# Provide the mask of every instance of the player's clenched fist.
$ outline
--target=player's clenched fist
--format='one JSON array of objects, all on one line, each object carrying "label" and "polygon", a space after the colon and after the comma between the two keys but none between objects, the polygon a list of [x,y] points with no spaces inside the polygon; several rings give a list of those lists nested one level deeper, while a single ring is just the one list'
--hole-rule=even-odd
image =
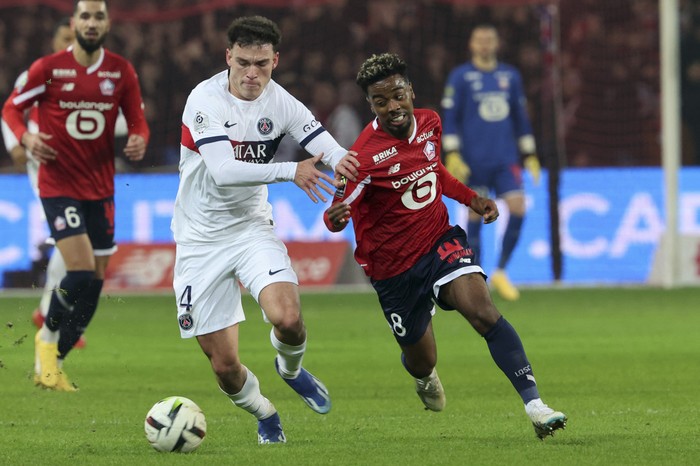
[{"label": "player's clenched fist", "polygon": [[350,205],[346,204],[342,202],[337,202],[332,205],[327,209],[325,213],[329,221],[334,227],[335,231],[340,231],[346,227],[350,218]]}]

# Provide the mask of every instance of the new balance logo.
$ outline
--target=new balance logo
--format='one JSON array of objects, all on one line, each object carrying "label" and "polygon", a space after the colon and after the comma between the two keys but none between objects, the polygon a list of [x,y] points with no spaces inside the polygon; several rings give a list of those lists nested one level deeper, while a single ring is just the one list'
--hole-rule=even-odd
[{"label": "new balance logo", "polygon": [[400,163],[399,163],[392,165],[388,171],[389,176],[390,175],[396,173],[400,170]]},{"label": "new balance logo", "polygon": [[231,123],[228,121],[227,120],[224,124],[224,125],[226,128],[230,128],[237,124],[238,123]]},{"label": "new balance logo", "polygon": [[70,82],[72,83],[64,83],[61,89],[61,91],[70,92],[74,90],[75,84],[75,83]]}]

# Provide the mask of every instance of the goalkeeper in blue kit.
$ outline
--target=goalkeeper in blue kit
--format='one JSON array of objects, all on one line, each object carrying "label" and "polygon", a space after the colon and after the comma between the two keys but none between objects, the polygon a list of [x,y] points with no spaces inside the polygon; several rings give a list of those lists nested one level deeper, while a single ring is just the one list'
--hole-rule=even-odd
[{"label": "goalkeeper in blue kit", "polygon": [[[511,282],[505,270],[518,241],[526,210],[522,176],[522,167],[529,171],[535,184],[539,183],[540,167],[534,138],[528,116],[521,75],[513,66],[497,61],[499,42],[498,34],[494,26],[485,24],[474,27],[469,42],[472,60],[456,67],[449,75],[441,104],[442,109],[444,165],[452,175],[469,186],[481,196],[486,198],[492,192],[507,203],[509,216],[496,269],[491,275],[491,284],[505,300],[518,300],[519,292]],[[469,241],[479,261],[482,218],[470,210],[467,228]]]}]

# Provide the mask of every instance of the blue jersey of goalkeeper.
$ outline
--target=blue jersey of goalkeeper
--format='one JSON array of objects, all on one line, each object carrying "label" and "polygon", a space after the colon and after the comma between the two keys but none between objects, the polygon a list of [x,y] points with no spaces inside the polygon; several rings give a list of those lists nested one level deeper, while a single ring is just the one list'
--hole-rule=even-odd
[{"label": "blue jersey of goalkeeper", "polygon": [[[458,151],[471,169],[473,183],[495,168],[512,167],[520,167],[520,156],[535,153],[535,143],[528,116],[521,75],[513,66],[499,62],[493,70],[482,71],[469,62],[461,65],[452,70],[447,81],[442,102],[444,132],[443,137],[443,148],[445,152]],[[484,184],[491,184],[483,180]]]}]

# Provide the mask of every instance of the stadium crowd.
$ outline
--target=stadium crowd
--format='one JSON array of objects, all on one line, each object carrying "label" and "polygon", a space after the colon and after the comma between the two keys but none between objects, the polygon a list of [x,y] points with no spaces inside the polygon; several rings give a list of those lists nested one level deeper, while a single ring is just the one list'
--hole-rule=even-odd
[{"label": "stadium crowd", "polygon": [[[467,38],[473,25],[491,21],[500,31],[503,46],[500,57],[521,69],[526,87],[536,137],[541,143],[543,160],[556,154],[555,134],[563,135],[565,166],[627,166],[660,164],[659,112],[658,4],[656,0],[586,0],[560,3],[560,51],[553,54],[549,38],[556,35],[546,21],[547,7],[533,2],[492,2],[456,2],[432,0],[352,2],[345,0],[278,2],[245,2],[231,6],[230,2],[169,0],[120,2],[112,6],[113,26],[106,46],[133,62],[139,74],[152,136],[147,157],[141,162],[120,161],[121,171],[174,171],[179,157],[180,121],[187,94],[200,80],[226,67],[221,47],[226,41],[221,32],[236,16],[261,13],[280,23],[283,35],[281,49],[286,56],[273,78],[309,106],[342,144],[349,144],[371,116],[354,82],[355,69],[372,53],[395,52],[410,59],[417,106],[438,109],[448,70],[467,59]],[[16,77],[35,59],[49,52],[49,38],[56,20],[69,15],[73,3],[67,1],[64,12],[34,1],[23,7],[0,7],[0,96],[9,95]],[[697,0],[683,1],[683,38],[692,37]],[[283,144],[278,157],[291,160],[304,155],[291,145]],[[683,159],[687,164],[700,162],[692,157],[692,133]],[[0,170],[12,170],[11,160],[2,150]],[[699,41],[684,40],[697,49]],[[560,130],[551,129],[556,119]]]}]

